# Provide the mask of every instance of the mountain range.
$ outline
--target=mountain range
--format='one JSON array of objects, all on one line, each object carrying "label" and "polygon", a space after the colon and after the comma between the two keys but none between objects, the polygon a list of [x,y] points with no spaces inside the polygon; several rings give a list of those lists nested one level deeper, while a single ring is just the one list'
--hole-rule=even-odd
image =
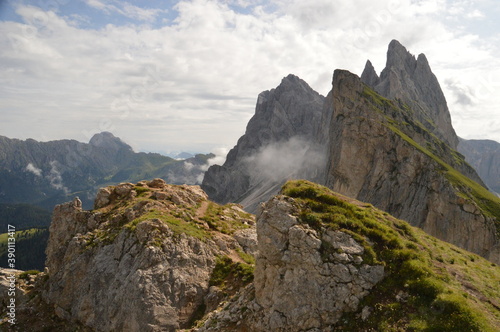
[{"label": "mountain range", "polygon": [[[76,195],[80,197],[85,207],[90,208],[93,203],[93,199],[99,187],[109,184],[127,181],[138,181],[142,179],[164,178],[170,183],[186,183],[195,184],[201,180],[207,160],[215,156],[211,154],[204,155],[200,154],[182,161],[154,153],[134,152],[131,147],[107,131],[94,135],[87,144],[72,140],[64,140],[45,142],[40,142],[30,139],[24,141],[0,136],[0,203],[27,203],[43,207],[51,211],[55,205],[63,202]],[[186,167],[186,163],[193,167]]]},{"label": "mountain range", "polygon": [[[0,269],[1,328],[14,331],[215,331],[406,331],[491,332],[500,330],[500,267],[500,198],[494,193],[498,187],[498,142],[461,140],[454,131],[445,97],[425,55],[414,56],[395,39],[389,44],[386,67],[378,74],[368,60],[361,77],[340,68],[333,72],[332,89],[325,97],[312,90],[307,83],[292,74],[284,78],[277,88],[259,94],[255,114],[223,165],[213,165],[205,172],[201,186],[168,184],[164,179],[133,180],[140,176],[162,173],[174,161],[147,154],[136,154],[125,143],[108,133],[97,134],[88,144],[93,153],[83,154],[81,165],[107,164],[108,176],[98,177],[100,168],[77,167],[79,177],[123,182],[100,188],[90,209],[77,197],[54,208],[46,253],[46,268],[43,272]],[[17,163],[12,156],[3,173],[13,168],[56,190],[71,193],[73,186],[69,177],[55,176],[67,166],[53,152],[43,159],[26,158]],[[16,278],[16,325],[9,324],[7,306],[11,277]],[[186,166],[186,161],[175,162],[184,170],[204,170],[209,164],[201,157],[200,164]],[[46,148],[45,144],[29,141],[39,149]],[[114,161],[121,161],[122,168],[113,169]]]}]

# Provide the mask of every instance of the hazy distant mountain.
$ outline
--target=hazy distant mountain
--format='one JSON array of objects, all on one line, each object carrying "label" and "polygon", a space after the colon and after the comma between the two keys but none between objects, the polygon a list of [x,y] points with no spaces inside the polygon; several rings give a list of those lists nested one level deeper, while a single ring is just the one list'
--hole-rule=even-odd
[{"label": "hazy distant mountain", "polygon": [[500,143],[490,140],[469,140],[461,139],[458,146],[458,151],[464,155],[467,162],[473,166],[489,188],[498,194],[500,194]]},{"label": "hazy distant mountain", "polygon": [[85,207],[91,207],[93,198],[98,188],[110,184],[128,181],[132,182],[145,179],[162,178],[170,183],[179,184],[193,184],[200,183],[207,165],[207,160],[214,155],[198,155],[185,160],[181,161],[155,153],[134,152],[130,146],[110,133],[104,132],[93,136],[88,144],[70,140],[62,140],[47,142],[39,142],[29,139],[25,141],[0,136],[0,203],[28,203],[37,205],[51,210],[55,204],[64,202],[75,196],[79,196]]},{"label": "hazy distant mountain", "polygon": [[177,154],[176,154],[174,158],[177,159],[186,159],[194,157],[194,155],[190,153],[186,152],[182,152]]}]

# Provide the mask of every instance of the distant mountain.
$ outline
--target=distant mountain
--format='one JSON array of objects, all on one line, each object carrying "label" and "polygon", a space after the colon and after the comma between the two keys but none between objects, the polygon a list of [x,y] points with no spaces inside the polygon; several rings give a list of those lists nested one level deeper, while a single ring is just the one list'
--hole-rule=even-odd
[{"label": "distant mountain", "polygon": [[500,143],[490,140],[468,140],[460,139],[458,147],[458,151],[464,155],[467,162],[473,166],[489,188],[496,193],[500,195]]},{"label": "distant mountain", "polygon": [[177,154],[176,154],[174,158],[177,159],[186,159],[194,157],[194,155],[190,153],[186,152],[182,152]]},{"label": "distant mountain", "polygon": [[87,145],[73,140],[63,140],[47,142],[38,142],[32,139],[24,141],[0,136],[0,203],[26,203],[39,206],[51,211],[54,206],[78,195],[87,209],[93,205],[93,198],[99,187],[126,181],[133,182],[145,179],[162,178],[172,184],[199,184],[207,167],[207,160],[215,155],[199,155],[180,161],[155,153],[135,153],[130,146],[109,132],[103,132],[93,136]]}]

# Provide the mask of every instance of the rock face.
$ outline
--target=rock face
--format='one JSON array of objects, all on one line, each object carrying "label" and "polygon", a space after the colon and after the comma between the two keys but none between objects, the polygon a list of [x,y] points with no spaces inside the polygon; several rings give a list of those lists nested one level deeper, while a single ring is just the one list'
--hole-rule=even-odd
[{"label": "rock face", "polygon": [[381,95],[389,99],[399,99],[415,110],[417,118],[424,126],[428,130],[436,135],[454,149],[456,149],[458,143],[458,139],[451,123],[451,119],[446,100],[437,79],[431,70],[427,60],[424,54],[420,54],[417,59],[411,54],[398,41],[394,40],[389,44],[386,67],[378,78],[370,61],[367,62],[366,66],[361,78],[364,83],[370,86]]},{"label": "rock face", "polygon": [[467,162],[476,169],[479,175],[490,189],[500,195],[500,143],[489,140],[467,140],[461,139],[457,150],[464,155]]},{"label": "rock face", "polygon": [[[413,110],[402,104],[381,97],[361,82],[360,78],[348,72],[337,70],[334,75],[333,86],[333,114],[330,129],[330,149],[328,171],[326,181],[328,187],[345,195],[369,202],[382,209],[423,229],[434,236],[489,258],[495,262],[499,262],[500,245],[497,228],[500,203],[481,186],[482,182],[472,168],[466,164],[463,158],[422,127]],[[480,197],[486,195],[493,205],[492,209],[482,205]],[[474,179],[481,184],[473,184],[468,178]]]},{"label": "rock face", "polygon": [[[276,196],[264,205],[257,220],[258,248],[259,254],[256,261],[255,280],[253,286],[243,292],[241,296],[228,311],[211,318],[200,331],[317,331],[324,330],[335,325],[344,313],[356,311],[361,299],[366,296],[373,287],[384,278],[384,267],[380,265],[371,265],[363,263],[362,255],[365,249],[345,232],[329,230],[318,231],[298,219],[298,210],[291,198],[284,196]],[[243,320],[240,312],[242,308],[246,308]],[[238,326],[233,328],[228,326],[237,322]]]},{"label": "rock face", "polygon": [[[79,200],[57,206],[54,211],[47,253],[48,280],[43,293],[44,300],[55,308],[56,315],[65,320],[77,322],[96,331],[173,331],[191,326],[195,319],[204,313],[206,298],[209,294],[209,283],[217,257],[226,255],[238,258],[237,250],[244,252],[246,247],[252,247],[252,217],[240,209],[220,208],[209,202],[205,193],[198,186],[178,186],[168,185],[161,179],[135,184],[126,183],[100,190],[93,211],[83,211]],[[230,234],[243,233],[243,248]],[[215,208],[224,220],[210,219]],[[223,227],[226,234],[217,231],[217,227]],[[211,289],[211,294],[218,294],[216,289]]]},{"label": "rock face", "polygon": [[228,154],[225,163],[221,166],[217,165],[211,166],[205,175],[202,186],[211,199],[219,203],[235,202],[244,205],[248,211],[256,211],[258,203],[264,201],[277,192],[287,178],[292,178],[298,174],[302,177],[315,178],[315,166],[321,158],[321,147],[314,143],[313,138],[320,126],[324,97],[313,90],[302,80],[295,76],[289,75],[283,79],[280,85],[275,89],[261,93],[258,98],[255,114],[249,122],[245,134],[239,139],[237,144]]}]

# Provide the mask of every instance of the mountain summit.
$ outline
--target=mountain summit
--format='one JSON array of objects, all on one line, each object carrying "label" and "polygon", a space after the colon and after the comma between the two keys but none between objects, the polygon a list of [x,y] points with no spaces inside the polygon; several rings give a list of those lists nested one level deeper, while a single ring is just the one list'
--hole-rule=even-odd
[{"label": "mountain summit", "polygon": [[119,150],[132,151],[131,147],[120,139],[109,132],[102,132],[96,134],[90,139],[89,144],[96,147],[99,147],[111,150]]},{"label": "mountain summit", "polygon": [[255,114],[248,123],[245,134],[239,139],[236,146],[228,153],[226,161],[222,166],[216,165],[211,166],[206,173],[203,181],[202,187],[213,200],[220,203],[239,202],[246,206],[248,210],[255,211],[259,203],[267,199],[278,191],[283,183],[283,179],[290,177],[305,177],[310,179],[314,178],[314,172],[321,157],[316,151],[319,147],[315,143],[315,134],[318,130],[322,121],[323,107],[325,98],[313,90],[306,82],[294,75],[287,75],[277,88],[260,93],[258,97]]},{"label": "mountain summit", "polygon": [[399,99],[415,110],[417,118],[424,126],[428,130],[435,134],[453,148],[456,149],[458,142],[458,138],[452,126],[451,119],[446,100],[438,81],[436,77],[432,72],[429,64],[425,55],[421,54],[416,58],[402,45],[398,41],[394,40],[388,46],[386,67],[382,71],[380,77],[378,77],[369,59],[361,76],[362,81],[368,85],[381,95],[389,99]]}]

